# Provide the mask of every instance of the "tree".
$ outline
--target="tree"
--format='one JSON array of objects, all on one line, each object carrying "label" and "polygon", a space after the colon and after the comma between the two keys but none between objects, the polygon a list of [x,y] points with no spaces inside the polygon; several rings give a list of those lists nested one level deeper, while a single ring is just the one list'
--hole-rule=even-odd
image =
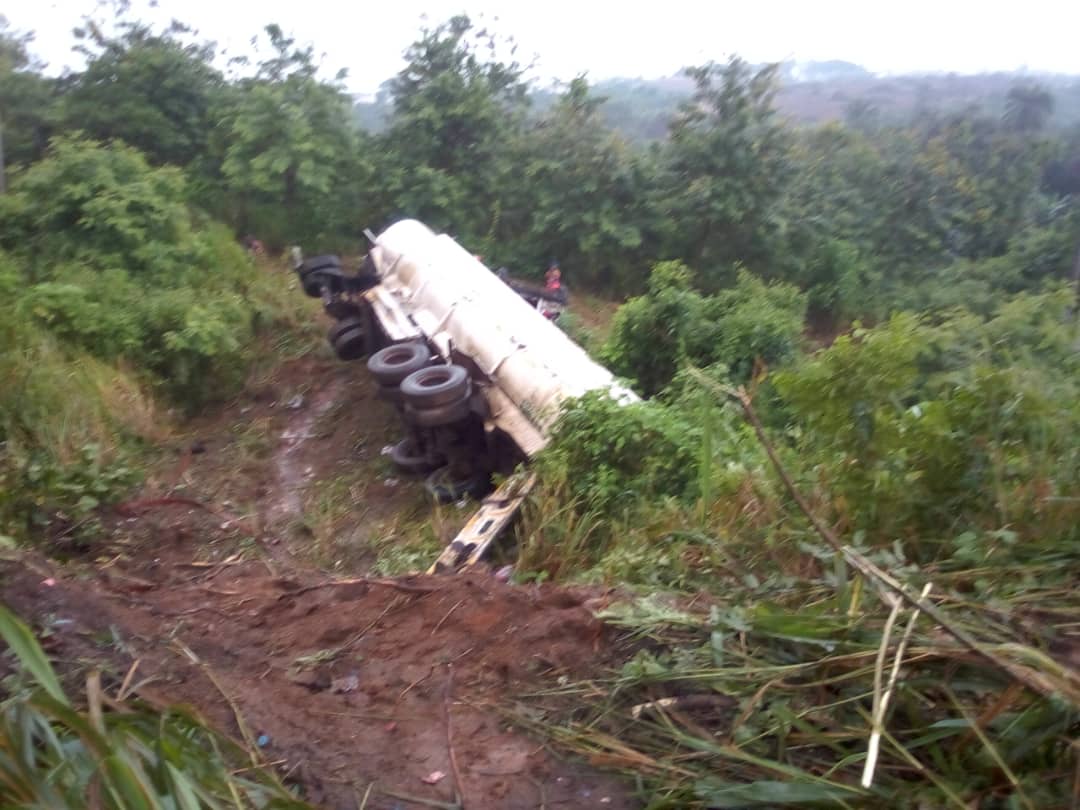
[{"label": "tree", "polygon": [[186,44],[179,39],[190,30],[176,22],[160,35],[141,22],[119,21],[117,35],[108,35],[99,24],[89,21],[75,33],[86,43],[82,48],[88,59],[87,70],[66,80],[63,117],[69,129],[79,129],[101,141],[120,139],[144,153],[152,163],[186,167],[207,156],[210,133],[214,127],[213,108],[223,89],[223,77],[211,64],[215,53],[212,44]]},{"label": "tree", "polygon": [[226,185],[239,209],[234,221],[243,229],[258,229],[264,238],[276,243],[325,236],[325,216],[351,216],[358,212],[333,213],[343,205],[334,193],[348,184],[351,174],[348,169],[358,157],[356,132],[351,120],[349,100],[340,85],[341,73],[336,84],[319,81],[311,47],[300,49],[275,24],[266,27],[274,55],[260,64],[256,77],[240,81],[222,111],[223,171]]},{"label": "tree", "polygon": [[1047,156],[1046,145],[1034,142],[1006,128],[998,120],[975,111],[950,115],[929,130],[913,168],[922,179],[922,196],[929,224],[937,233],[946,251],[952,256],[975,259],[1004,254],[1011,238],[1023,225],[1031,202],[1038,190],[1042,164]]},{"label": "tree", "polygon": [[732,264],[739,259],[751,264],[767,255],[772,207],[781,195],[788,175],[789,138],[773,111],[777,66],[773,65],[756,70],[735,57],[725,65],[710,64],[685,71],[697,84],[693,97],[682,106],[671,128],[671,140],[667,151],[671,218],[678,224],[673,233],[672,247],[698,267],[707,286],[717,286],[728,278]]},{"label": "tree", "polygon": [[384,175],[389,185],[390,204],[396,211],[421,218],[436,228],[450,230],[475,245],[496,228],[502,198],[512,192],[510,144],[519,129],[527,103],[524,69],[514,60],[503,61],[496,57],[503,43],[489,32],[476,29],[469,17],[461,15],[424,33],[405,53],[409,63],[390,84],[395,106],[388,131],[380,141],[393,156]]},{"label": "tree", "polygon": [[6,169],[8,165],[22,163],[40,157],[46,148],[53,110],[54,83],[39,74],[40,64],[34,60],[29,51],[32,35],[11,31],[5,18],[0,14],[0,194],[6,191]]},{"label": "tree", "polygon": [[0,248],[21,260],[29,281],[36,282],[63,275],[77,265],[103,272],[118,268],[134,276],[162,280],[172,276],[196,262],[197,248],[191,240],[192,225],[182,172],[174,167],[151,167],[140,152],[119,142],[103,145],[79,136],[53,139],[47,156],[19,174],[7,196],[0,203]]},{"label": "tree", "polygon": [[1007,127],[1014,132],[1025,133],[1037,133],[1044,130],[1054,111],[1054,100],[1052,94],[1043,86],[1031,83],[1015,85],[1008,91],[1003,119]]},{"label": "tree", "polygon": [[602,122],[602,98],[591,96],[585,77],[574,78],[555,106],[522,138],[528,202],[521,206],[528,215],[527,230],[535,265],[551,256],[559,258],[580,281],[607,289],[637,286],[628,271],[638,266],[636,252],[643,242],[643,224],[647,218],[636,157],[622,140],[607,129]]}]

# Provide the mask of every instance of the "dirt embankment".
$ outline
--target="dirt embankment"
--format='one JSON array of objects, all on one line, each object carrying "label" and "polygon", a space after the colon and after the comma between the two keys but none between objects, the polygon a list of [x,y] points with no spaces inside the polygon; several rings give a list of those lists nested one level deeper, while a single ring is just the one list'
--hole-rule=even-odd
[{"label": "dirt embankment", "polygon": [[395,482],[379,451],[396,433],[395,418],[357,368],[306,359],[293,364],[223,412],[196,423],[148,481],[145,491],[108,519],[109,540],[66,566],[29,556],[0,562],[0,597],[34,626],[62,670],[74,673],[88,666],[103,668],[114,691],[133,666],[140,694],[157,703],[191,703],[228,735],[255,740],[261,754],[320,807],[353,809],[373,782],[367,808],[415,807],[408,797],[451,803],[457,792],[469,808],[636,807],[625,785],[580,763],[559,760],[539,741],[512,728],[502,711],[518,693],[555,685],[563,674],[576,679],[615,664],[614,639],[585,605],[597,592],[502,584],[487,572],[444,578],[414,577],[392,580],[363,576],[359,565],[332,578],[313,567],[302,547],[317,540],[310,515],[314,491],[342,475],[351,477],[345,494],[359,502],[329,527],[362,543],[366,526],[415,506],[420,488],[415,482]]}]

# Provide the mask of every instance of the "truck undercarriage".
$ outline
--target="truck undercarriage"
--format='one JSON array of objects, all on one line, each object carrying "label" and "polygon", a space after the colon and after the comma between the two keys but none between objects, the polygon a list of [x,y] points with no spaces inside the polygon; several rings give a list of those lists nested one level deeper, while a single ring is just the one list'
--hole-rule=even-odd
[{"label": "truck undercarriage", "polygon": [[[437,235],[418,222],[405,219],[377,236],[357,272],[347,272],[336,256],[318,256],[295,264],[305,294],[322,299],[325,312],[335,321],[326,335],[338,358],[349,361],[367,357],[368,368],[379,387],[379,397],[399,412],[405,437],[393,447],[391,458],[404,473],[426,476],[424,484],[433,497],[445,503],[469,496],[480,500],[480,508],[432,567],[431,571],[448,571],[475,564],[513,518],[536,479],[526,465],[546,444],[563,401],[600,388],[625,401],[636,398],[551,322],[566,302],[565,294],[503,280],[448,236]],[[503,482],[492,492],[493,477]]]}]

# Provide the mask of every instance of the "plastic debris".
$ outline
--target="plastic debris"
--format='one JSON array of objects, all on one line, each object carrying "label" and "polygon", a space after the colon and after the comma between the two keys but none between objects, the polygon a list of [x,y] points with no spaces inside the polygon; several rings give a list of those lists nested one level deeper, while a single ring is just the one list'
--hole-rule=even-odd
[{"label": "plastic debris", "polygon": [[509,582],[513,574],[514,568],[512,565],[505,565],[497,570],[494,575],[495,579],[501,582],[505,583]]},{"label": "plastic debris", "polygon": [[394,446],[392,445],[386,445],[380,450],[380,455],[384,456],[388,456],[393,452]]},{"label": "plastic debris", "polygon": [[355,674],[351,674],[340,678],[335,678],[331,680],[330,691],[333,693],[346,693],[356,691],[359,687],[359,677]]},{"label": "plastic debris", "polygon": [[292,410],[297,410],[303,407],[304,401],[304,397],[302,394],[298,394],[287,402],[286,407]]},{"label": "plastic debris", "polygon": [[257,747],[263,748],[270,744],[271,740],[270,736],[264,733],[259,735],[256,740]]},{"label": "plastic debris", "polygon": [[422,777],[422,780],[425,784],[432,785],[436,784],[443,779],[446,775],[444,772],[436,770],[424,777]]},{"label": "plastic debris", "polygon": [[50,577],[43,580],[41,584],[47,587],[54,587],[56,584],[56,579]]}]

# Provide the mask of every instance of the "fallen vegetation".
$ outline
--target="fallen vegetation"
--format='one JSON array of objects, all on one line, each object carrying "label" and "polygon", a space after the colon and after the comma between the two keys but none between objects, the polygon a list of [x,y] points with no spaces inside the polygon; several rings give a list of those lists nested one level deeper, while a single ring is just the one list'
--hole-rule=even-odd
[{"label": "fallen vegetation", "polygon": [[192,710],[179,706],[151,705],[132,696],[138,688],[136,662],[112,696],[104,687],[100,670],[88,673],[81,707],[66,694],[46,655],[25,624],[0,605],[0,635],[15,656],[17,667],[6,690],[8,695],[0,704],[0,787],[6,805],[21,807],[75,807],[87,804],[153,810],[234,807],[301,809],[311,807],[289,792],[257,754],[257,741],[250,738],[248,749],[215,732]]},{"label": "fallen vegetation", "polygon": [[[595,761],[635,773],[650,786],[650,807],[845,806],[1065,807],[1075,792],[1080,694],[1076,543],[1078,446],[1072,292],[1007,301],[987,320],[960,313],[929,320],[902,314],[872,329],[860,329],[807,356],[786,354],[767,375],[760,366],[743,388],[727,366],[696,369],[683,342],[671,340],[669,356],[639,328],[613,333],[615,348],[653,369],[683,367],[654,400],[623,409],[596,397],[571,405],[543,465],[546,489],[535,497],[521,533],[523,578],[634,584],[638,593],[599,614],[648,643],[615,677],[573,684],[536,696],[536,705],[571,705],[567,711],[530,708],[518,719]],[[649,313],[670,307],[667,290],[658,290],[632,304],[637,322],[673,324]],[[701,333],[690,307],[682,307],[688,333]]]}]

